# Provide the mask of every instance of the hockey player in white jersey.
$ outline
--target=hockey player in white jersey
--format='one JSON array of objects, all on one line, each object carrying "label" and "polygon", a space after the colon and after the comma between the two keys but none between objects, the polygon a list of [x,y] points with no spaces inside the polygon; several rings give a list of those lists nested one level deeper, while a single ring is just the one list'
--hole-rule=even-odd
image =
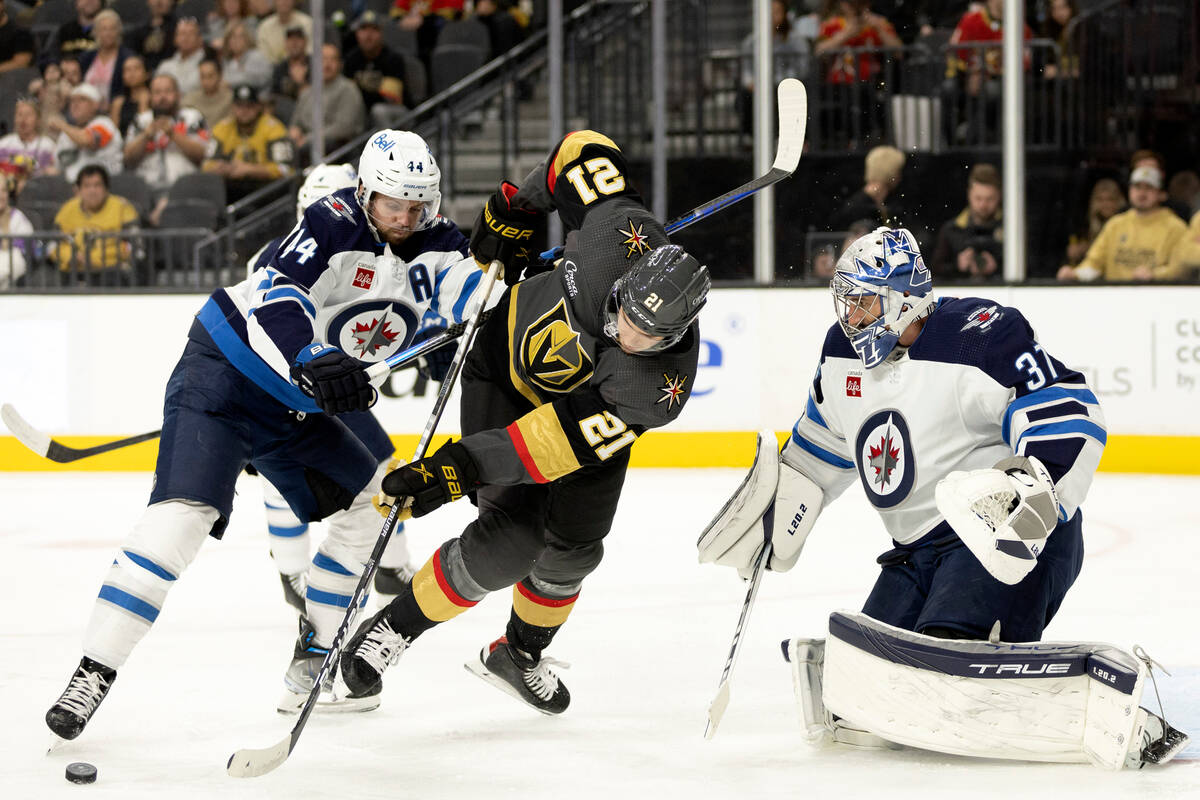
[{"label": "hockey player in white jersey", "polygon": [[45,715],[55,735],[70,740],[80,735],[131,652],[157,618],[168,591],[208,537],[221,538],[229,519],[237,476],[249,462],[280,491],[300,521],[328,520],[329,532],[312,559],[306,593],[308,625],[299,639],[285,680],[292,698],[307,695],[381,526],[372,502],[385,467],[336,415],[367,410],[377,398],[365,367],[409,345],[427,310],[459,323],[482,275],[468,251],[468,241],[453,223],[439,216],[440,195],[438,166],[424,141],[413,133],[384,130],[370,138],[359,163],[357,188],[338,191],[310,206],[270,262],[240,284],[215,291],[198,313],[183,354],[168,383],[155,479],[146,511],[118,551],[101,589],[84,637],[83,657],[64,692]]},{"label": "hockey player in white jersey", "polygon": [[[264,478],[261,482],[266,510],[271,555],[279,572],[286,601],[304,614],[307,572],[311,557],[309,525],[297,518],[279,491]],[[339,190],[358,187],[357,171],[352,164],[319,164],[309,172],[297,194],[297,223],[303,222],[304,211],[321,199]],[[415,568],[411,565],[403,523],[399,523],[381,559],[374,582],[377,591],[393,596],[414,574]],[[340,418],[381,461],[390,460],[395,450],[385,431],[370,411],[343,414]],[[286,237],[280,236],[270,241],[252,256],[248,264],[249,274],[268,265]],[[421,332],[444,329],[425,327]]]},{"label": "hockey player in white jersey", "polygon": [[[1100,405],[1082,375],[1048,353],[1018,310],[981,298],[937,298],[915,240],[907,230],[880,228],[854,242],[840,258],[831,283],[838,319],[828,332],[804,409],[781,453],[762,445],[752,475],[698,542],[701,561],[733,566],[746,575],[765,546],[770,546],[769,569],[790,570],[822,508],[857,481],[879,513],[894,546],[879,557],[880,574],[860,614],[834,613],[828,638],[785,641],[809,735],[853,743],[890,741],[959,754],[1052,761],[1089,760],[1111,767],[1170,757],[1169,726],[1136,706],[1147,666],[1131,654],[1102,645],[1018,645],[1038,641],[1082,567],[1082,505],[1108,436]],[[1077,707],[1038,701],[1021,679],[1043,680],[1042,694],[1084,698]]]}]

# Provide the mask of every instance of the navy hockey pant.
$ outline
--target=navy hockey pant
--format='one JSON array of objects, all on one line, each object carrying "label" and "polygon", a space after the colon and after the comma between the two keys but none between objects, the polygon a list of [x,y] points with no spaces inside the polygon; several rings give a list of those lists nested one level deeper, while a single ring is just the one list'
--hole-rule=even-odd
[{"label": "navy hockey pant", "polygon": [[997,619],[1000,623],[1000,638],[1007,643],[1040,641],[1045,626],[1050,622],[1079,573],[1083,561],[1082,512],[1078,511],[1071,520],[1059,524],[1050,536],[1035,568],[1018,584],[1006,585],[990,575],[950,528],[944,523],[916,542],[890,550],[879,557],[882,570],[864,606],[862,612],[880,621],[910,631],[960,634],[962,638],[987,639]]}]

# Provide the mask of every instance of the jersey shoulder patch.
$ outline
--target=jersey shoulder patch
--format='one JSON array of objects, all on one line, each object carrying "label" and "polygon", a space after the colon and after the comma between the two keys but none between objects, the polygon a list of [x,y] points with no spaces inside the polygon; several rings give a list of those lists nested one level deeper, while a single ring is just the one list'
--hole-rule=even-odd
[{"label": "jersey shoulder patch", "polygon": [[936,361],[974,366],[990,373],[997,359],[1006,360],[1007,354],[1021,352],[1033,344],[1033,331],[1024,316],[1016,309],[985,298],[965,297],[942,299],[909,352],[910,359]]}]

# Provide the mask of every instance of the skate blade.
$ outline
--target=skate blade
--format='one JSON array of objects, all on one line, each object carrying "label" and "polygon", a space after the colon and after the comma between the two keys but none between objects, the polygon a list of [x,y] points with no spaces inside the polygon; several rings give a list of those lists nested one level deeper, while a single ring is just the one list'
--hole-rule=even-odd
[{"label": "skate blade", "polygon": [[[321,714],[365,712],[378,708],[381,703],[381,695],[359,698],[346,697],[344,692],[338,692],[336,686],[334,692],[322,692],[313,710]],[[299,713],[307,701],[309,693],[298,694],[286,689],[276,706],[277,712],[284,715],[294,715]]]},{"label": "skate blade", "polygon": [[547,711],[529,703],[522,695],[505,681],[489,671],[481,661],[475,660],[464,663],[464,668],[487,683],[499,689],[528,707],[546,716],[558,716],[552,712]]}]

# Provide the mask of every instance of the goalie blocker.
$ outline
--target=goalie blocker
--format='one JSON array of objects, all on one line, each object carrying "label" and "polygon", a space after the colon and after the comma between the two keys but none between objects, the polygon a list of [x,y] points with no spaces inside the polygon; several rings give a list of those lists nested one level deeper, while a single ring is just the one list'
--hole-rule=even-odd
[{"label": "goalie blocker", "polygon": [[1151,661],[1111,645],[1098,643],[1009,643],[939,639],[895,628],[857,613],[835,612],[830,616],[828,640],[796,639],[784,643],[784,657],[791,662],[796,696],[807,740],[815,742],[828,738],[848,744],[890,746],[895,743],[933,751],[967,756],[1047,762],[1088,762],[1111,770],[1169,761],[1187,745],[1188,736],[1170,727],[1163,718],[1138,706]]}]

